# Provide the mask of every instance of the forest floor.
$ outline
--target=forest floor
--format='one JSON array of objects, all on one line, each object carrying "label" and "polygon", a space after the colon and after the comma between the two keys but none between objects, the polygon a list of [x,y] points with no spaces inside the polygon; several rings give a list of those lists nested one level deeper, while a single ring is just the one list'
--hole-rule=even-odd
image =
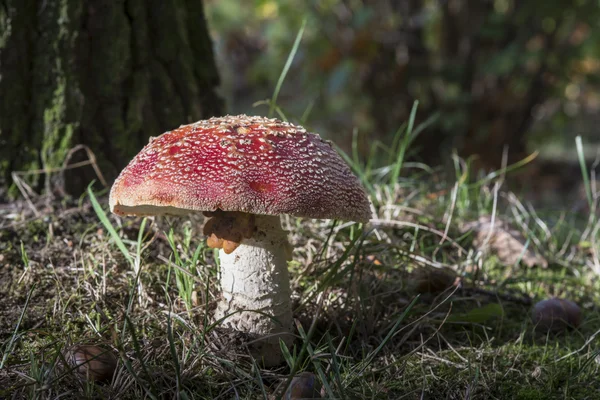
[{"label": "forest floor", "polygon": [[[600,399],[600,352],[596,336],[600,330],[600,290],[597,251],[598,224],[588,211],[537,211],[503,188],[504,173],[473,178],[463,164],[457,164],[457,183],[440,180],[432,170],[416,169],[413,178],[398,177],[399,184],[386,184],[390,170],[360,171],[374,205],[374,219],[366,226],[283,217],[282,222],[295,249],[290,265],[297,339],[285,363],[276,368],[261,369],[226,329],[211,323],[210,314],[218,297],[217,263],[202,234],[203,217],[146,219],[120,218],[108,212],[106,189],[74,199],[33,198],[31,205],[22,200],[0,206],[0,398],[93,398],[272,399],[281,394],[291,369],[312,374],[306,384],[319,386],[323,398],[359,399]],[[78,375],[65,359],[65,350],[75,344],[97,344],[119,357],[115,375],[106,383],[93,383]],[[584,310],[579,326],[552,332],[537,329],[531,318],[533,304],[552,297],[570,298]]]}]

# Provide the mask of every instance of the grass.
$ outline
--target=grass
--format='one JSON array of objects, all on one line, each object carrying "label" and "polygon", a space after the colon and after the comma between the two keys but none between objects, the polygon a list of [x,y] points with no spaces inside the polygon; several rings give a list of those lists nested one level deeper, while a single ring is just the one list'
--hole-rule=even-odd
[{"label": "grass", "polygon": [[[398,157],[404,165],[396,183],[390,181],[398,166],[372,167],[355,162],[353,166],[368,181],[377,216],[366,226],[286,218],[282,219],[294,246],[294,261],[290,264],[298,339],[286,352],[287,363],[276,369],[263,369],[249,356],[242,337],[211,322],[209,313],[218,296],[216,253],[204,246],[199,215],[183,220],[119,218],[107,213],[106,196],[91,192],[79,203],[67,200],[51,203],[52,209],[37,218],[20,202],[4,206],[0,242],[2,257],[0,279],[2,330],[0,397],[35,398],[277,398],[301,370],[314,373],[325,397],[346,399],[387,398],[594,399],[600,395],[597,348],[593,339],[600,328],[598,279],[594,271],[595,227],[587,215],[545,214],[527,206],[500,186],[508,178],[501,172],[488,177],[474,176],[465,161],[457,159],[454,183],[436,170],[415,167]],[[493,214],[496,221],[508,221],[527,238],[527,246],[545,256],[548,268],[505,265],[497,255],[473,244],[474,233],[463,229],[468,222]],[[82,382],[63,362],[62,351],[72,343],[99,343],[119,355],[119,366],[111,384]],[[569,297],[584,308],[582,326],[555,336],[534,331],[529,315],[533,302],[553,296]]]}]

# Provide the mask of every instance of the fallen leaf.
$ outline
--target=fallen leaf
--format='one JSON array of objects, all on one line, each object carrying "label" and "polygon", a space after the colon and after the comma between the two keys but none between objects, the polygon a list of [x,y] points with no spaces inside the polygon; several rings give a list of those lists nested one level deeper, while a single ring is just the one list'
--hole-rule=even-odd
[{"label": "fallen leaf", "polygon": [[504,315],[504,311],[501,305],[497,303],[491,303],[481,307],[473,309],[466,313],[461,314],[453,315],[448,318],[449,321],[458,322],[479,323],[483,323],[492,318],[496,317],[500,317]]},{"label": "fallen leaf", "polygon": [[472,230],[476,233],[473,243],[475,247],[480,247],[482,251],[490,251],[496,255],[502,264],[507,265],[513,265],[520,262],[529,267],[538,266],[545,268],[549,265],[546,259],[531,249],[527,244],[527,240],[520,231],[510,226],[510,224],[502,220],[496,219],[493,224],[490,216],[481,216],[479,220],[465,224],[464,230]]}]

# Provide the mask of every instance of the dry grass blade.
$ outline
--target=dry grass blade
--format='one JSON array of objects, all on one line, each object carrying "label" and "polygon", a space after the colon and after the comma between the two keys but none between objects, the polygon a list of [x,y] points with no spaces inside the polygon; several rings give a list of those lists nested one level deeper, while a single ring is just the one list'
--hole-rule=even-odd
[{"label": "dry grass blade", "polygon": [[[85,145],[79,144],[69,150],[64,159],[62,167],[56,168],[47,168],[24,171],[15,171],[11,172],[12,180],[19,190],[21,194],[36,217],[40,217],[40,212],[32,200],[32,198],[36,198],[40,196],[27,184],[23,178],[27,176],[38,175],[44,174],[48,177],[51,173],[60,173],[62,184],[60,190],[63,194],[65,193],[64,186],[64,171],[80,168],[89,165],[94,169],[97,177],[104,187],[109,187],[97,163],[95,155],[91,149]],[[88,159],[86,160],[71,164],[68,163],[74,154],[81,150],[85,151]],[[47,177],[46,181],[46,196],[51,196],[52,191],[49,185],[49,179]]]}]

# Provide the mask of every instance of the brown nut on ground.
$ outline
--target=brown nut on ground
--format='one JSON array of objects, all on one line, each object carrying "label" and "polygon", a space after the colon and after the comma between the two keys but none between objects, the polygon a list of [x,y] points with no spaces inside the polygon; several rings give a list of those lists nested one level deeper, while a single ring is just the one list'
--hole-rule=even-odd
[{"label": "brown nut on ground", "polygon": [[282,399],[289,400],[314,399],[318,399],[322,398],[321,393],[322,385],[316,375],[310,372],[301,372],[293,378]]},{"label": "brown nut on ground", "polygon": [[440,269],[436,268],[420,267],[412,272],[409,278],[409,283],[408,285],[411,290],[417,293],[423,294],[427,293],[436,294],[443,292],[455,286],[459,285],[460,281],[455,272],[448,268]]},{"label": "brown nut on ground", "polygon": [[576,328],[581,324],[582,318],[581,308],[575,303],[569,300],[556,298],[552,298],[536,303],[532,311],[532,319],[535,326],[536,330],[546,332],[558,332],[563,331],[569,328]]},{"label": "brown nut on ground", "polygon": [[102,382],[106,382],[111,380],[114,374],[117,364],[117,359],[112,351],[96,345],[74,345],[67,349],[64,354],[67,365],[71,368],[81,377],[90,381]]}]

